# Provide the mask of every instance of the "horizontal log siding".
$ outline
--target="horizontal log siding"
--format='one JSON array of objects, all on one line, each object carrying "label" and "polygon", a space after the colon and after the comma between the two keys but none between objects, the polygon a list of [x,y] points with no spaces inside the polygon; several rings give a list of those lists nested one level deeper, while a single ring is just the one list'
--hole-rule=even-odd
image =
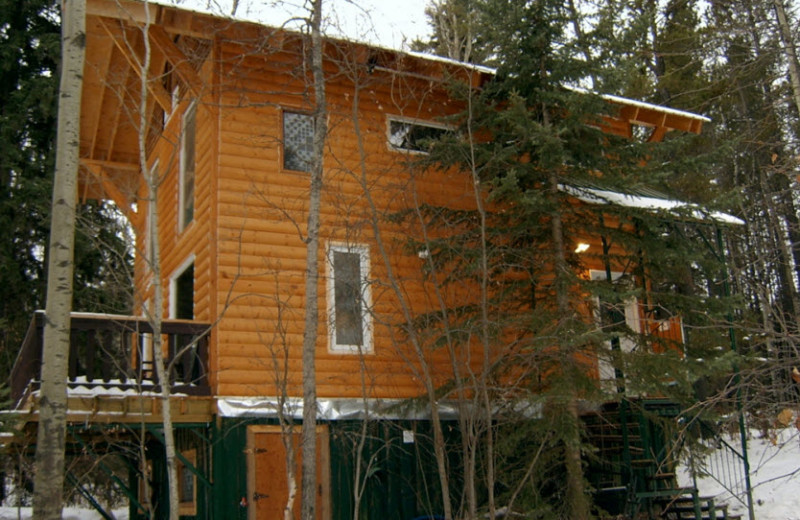
[{"label": "horizontal log siding", "polygon": [[[296,56],[274,55],[264,58],[243,54],[239,46],[222,43],[217,215],[218,257],[217,308],[226,310],[214,334],[218,352],[217,394],[222,395],[276,395],[274,356],[283,357],[283,348],[288,348],[290,393],[300,394],[304,298],[303,291],[306,253],[301,234],[305,233],[310,180],[308,174],[283,170],[281,149],[282,129],[281,109],[301,110],[310,108],[304,101],[302,81],[287,81],[284,73],[296,64]],[[397,298],[385,285],[387,273],[371,228],[371,217],[360,181],[359,154],[351,119],[352,83],[339,78],[328,83],[331,133],[325,163],[325,188],[321,210],[323,249],[330,241],[369,245],[372,278],[382,282],[372,288],[374,320],[374,352],[365,356],[367,394],[373,397],[406,397],[420,394],[421,385],[405,358],[412,355],[399,327],[387,325],[401,320]],[[410,207],[413,201],[406,164],[411,156],[391,150],[387,143],[387,114],[433,121],[453,109],[430,82],[381,74],[368,79],[372,84],[362,92],[360,122],[368,164],[368,182],[380,214],[380,224],[396,277],[413,282],[404,284],[409,303],[418,313],[429,308],[432,299],[421,282],[422,262],[415,254],[400,253],[408,229],[385,222],[383,214]],[[321,273],[319,305],[321,316],[317,354],[318,394],[322,397],[357,397],[362,394],[361,363],[358,355],[329,353],[327,332],[326,267],[324,252],[320,257]],[[425,175],[417,181],[417,198],[427,202],[470,207],[472,195],[470,184],[465,176],[438,173]],[[439,350],[429,356],[442,383],[450,371],[446,352]],[[414,109],[425,105],[425,112]]]},{"label": "horizontal log siding", "polygon": [[[164,178],[159,187],[158,201],[159,207],[159,235],[164,293],[164,317],[170,317],[169,310],[171,279],[190,257],[194,254],[194,316],[196,320],[208,322],[212,321],[211,303],[215,295],[212,273],[213,261],[212,248],[214,232],[212,213],[216,203],[215,191],[212,187],[216,168],[214,142],[218,133],[210,99],[204,98],[198,104],[196,114],[196,148],[194,205],[193,220],[182,230],[178,230],[178,213],[181,115],[187,108],[189,101],[187,94],[167,122],[163,136],[156,145],[150,156],[151,165],[157,160],[159,172]],[[152,289],[148,289],[146,265],[137,256],[137,307],[152,297]],[[139,252],[143,251],[145,229],[136,229]],[[142,225],[146,227],[146,204],[142,204],[140,209],[143,213]],[[146,197],[146,188],[142,187],[141,195]]]}]

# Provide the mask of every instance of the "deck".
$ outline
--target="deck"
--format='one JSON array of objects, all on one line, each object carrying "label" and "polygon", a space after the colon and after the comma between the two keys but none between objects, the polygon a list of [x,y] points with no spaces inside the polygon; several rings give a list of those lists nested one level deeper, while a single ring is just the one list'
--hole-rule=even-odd
[{"label": "deck", "polygon": [[[161,411],[156,403],[161,387],[153,364],[152,347],[153,340],[152,325],[146,319],[139,317],[81,313],[72,313],[68,381],[67,380],[70,419],[103,414],[158,419]],[[173,410],[179,415],[187,415],[186,419],[206,417],[210,412],[208,372],[208,354],[209,324],[183,320],[165,320],[162,325],[162,335],[165,346],[165,361],[171,366],[170,377]],[[32,320],[11,373],[10,382],[11,397],[17,409],[35,410],[41,381],[41,365],[45,317],[43,311],[37,311]]]}]

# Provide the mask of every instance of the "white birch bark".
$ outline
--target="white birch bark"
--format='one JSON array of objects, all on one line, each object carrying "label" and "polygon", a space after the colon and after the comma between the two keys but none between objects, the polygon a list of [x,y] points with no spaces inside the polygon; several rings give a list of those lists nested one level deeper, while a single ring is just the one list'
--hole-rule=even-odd
[{"label": "white birch bark", "polygon": [[64,0],[62,4],[62,69],[59,91],[55,176],[53,190],[48,272],[46,315],[42,361],[42,382],[40,392],[34,499],[34,517],[45,520],[61,519],[67,403],[66,384],[68,368],[74,263],[75,208],[77,197],[77,178],[79,163],[79,142],[82,80],[85,50],[85,0]]},{"label": "white birch bark", "polygon": [[146,182],[147,190],[149,226],[147,230],[149,247],[149,255],[148,262],[153,283],[153,302],[152,311],[149,316],[153,339],[152,344],[154,365],[160,386],[159,398],[161,406],[161,410],[168,483],[169,520],[179,520],[179,500],[176,451],[170,403],[171,392],[168,362],[165,358],[163,348],[162,326],[164,318],[164,294],[162,276],[159,232],[160,228],[159,211],[159,187],[162,180],[158,166],[151,169],[148,165],[146,143],[149,125],[147,113],[148,87],[151,52],[149,36],[149,28],[151,24],[149,9],[145,9],[145,22],[142,28],[144,47],[144,58],[139,76],[141,80],[138,131],[139,165]]},{"label": "white birch bark", "polygon": [[326,135],[326,126],[327,114],[324,77],[322,65],[323,44],[321,30],[323,0],[313,0],[311,7],[311,68],[315,101],[313,147],[311,171],[307,240],[305,294],[306,301],[302,357],[303,369],[302,377],[303,397],[302,453],[301,516],[302,520],[314,520],[317,490],[316,473],[316,416],[317,410],[315,356],[319,325],[318,302],[320,203],[323,184],[323,157]]},{"label": "white birch bark", "polygon": [[789,71],[789,76],[792,88],[794,102],[799,114],[800,112],[800,62],[797,55],[796,44],[793,38],[793,34],[797,34],[798,28],[792,31],[782,0],[774,0],[774,6],[782,40],[785,50]]}]

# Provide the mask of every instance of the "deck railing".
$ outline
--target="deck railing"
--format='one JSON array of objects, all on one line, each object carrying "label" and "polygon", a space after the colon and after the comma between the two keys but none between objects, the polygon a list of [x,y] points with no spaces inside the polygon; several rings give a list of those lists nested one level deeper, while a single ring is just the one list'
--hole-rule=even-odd
[{"label": "deck railing", "polygon": [[[128,391],[154,391],[160,388],[152,357],[153,333],[152,326],[146,319],[137,317],[82,313],[71,313],[71,325],[68,388],[82,387],[89,391],[100,389]],[[165,320],[162,324],[162,337],[164,341],[166,362],[171,365],[170,379],[172,392],[193,395],[208,395],[210,391],[207,375],[208,359],[208,324],[184,320]],[[16,404],[29,392],[37,389],[40,383],[45,314],[37,310],[32,320],[11,373],[10,382],[11,397]]]}]

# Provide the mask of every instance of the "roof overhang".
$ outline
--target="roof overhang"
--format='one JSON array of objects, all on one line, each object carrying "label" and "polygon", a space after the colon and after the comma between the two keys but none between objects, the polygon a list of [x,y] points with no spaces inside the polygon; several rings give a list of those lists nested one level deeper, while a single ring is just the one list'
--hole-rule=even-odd
[{"label": "roof overhang", "polygon": [[687,219],[702,222],[713,222],[718,224],[735,225],[744,225],[744,221],[736,217],[723,212],[710,211],[697,204],[679,201],[678,200],[627,194],[594,188],[578,187],[561,184],[560,190],[588,204],[613,205],[628,208],[632,208],[657,213],[662,212],[670,215],[677,219]]}]

